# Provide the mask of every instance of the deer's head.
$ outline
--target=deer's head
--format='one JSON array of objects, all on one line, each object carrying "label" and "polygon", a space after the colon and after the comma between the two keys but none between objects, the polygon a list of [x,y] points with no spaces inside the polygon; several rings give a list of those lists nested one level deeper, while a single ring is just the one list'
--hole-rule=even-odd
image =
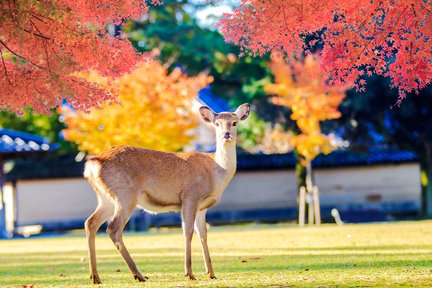
[{"label": "deer's head", "polygon": [[237,124],[241,121],[245,120],[249,116],[250,110],[250,105],[246,103],[239,106],[235,112],[226,112],[216,113],[212,111],[209,107],[205,106],[200,107],[200,113],[204,121],[212,124],[215,126],[216,134],[216,141],[220,143],[226,144],[231,142],[235,143],[237,135]]}]

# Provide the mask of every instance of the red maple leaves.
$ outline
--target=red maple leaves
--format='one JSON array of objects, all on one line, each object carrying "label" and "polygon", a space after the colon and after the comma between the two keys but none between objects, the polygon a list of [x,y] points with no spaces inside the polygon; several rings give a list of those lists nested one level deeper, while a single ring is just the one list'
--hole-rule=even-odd
[{"label": "red maple leaves", "polygon": [[[243,50],[259,55],[269,51],[284,51],[288,56],[299,55],[312,44],[322,43],[322,68],[331,75],[328,80],[330,84],[337,85],[349,83],[363,90],[365,76],[375,74],[391,77],[392,86],[398,87],[401,101],[407,92],[417,92],[429,84],[432,78],[432,1],[416,0],[402,0],[362,1],[346,0],[342,1],[332,0],[325,1],[317,0],[242,0],[240,6],[231,14],[226,14],[219,24],[225,38],[241,46]],[[312,39],[313,43],[305,41],[308,37]]]},{"label": "red maple leaves", "polygon": [[[383,0],[379,1],[331,0],[241,0],[241,5],[231,14],[226,14],[219,25],[226,38],[243,47],[243,52],[250,51],[255,54],[262,54],[268,51],[284,51],[290,56],[299,54],[312,45],[318,44],[322,46],[322,69],[330,75],[328,82],[334,85],[349,83],[362,90],[365,83],[364,77],[374,74],[389,76],[392,80],[392,85],[398,88],[402,99],[407,92],[416,92],[429,84],[432,78],[432,4],[430,0]],[[0,107],[19,112],[25,107],[30,106],[41,112],[47,112],[65,99],[79,109],[86,109],[113,98],[109,93],[97,85],[76,77],[74,73],[95,69],[104,75],[114,77],[131,70],[141,58],[126,39],[109,36],[105,30],[107,23],[119,23],[128,19],[136,19],[147,11],[146,1],[123,0],[91,1],[7,0],[0,3]]]},{"label": "red maple leaves", "polygon": [[93,106],[97,106],[102,102],[112,97],[108,92],[95,84],[74,76],[73,73],[95,69],[104,75],[117,76],[131,70],[142,57],[136,53],[129,41],[120,37],[112,37],[105,32],[106,23],[117,23],[131,18],[135,19],[148,11],[144,1],[123,0],[95,1],[81,1],[61,0],[57,1],[41,0],[23,0],[0,2],[0,106],[20,113],[24,107],[30,106],[39,112],[47,112],[51,108],[57,106],[64,98],[78,109],[86,109]]}]

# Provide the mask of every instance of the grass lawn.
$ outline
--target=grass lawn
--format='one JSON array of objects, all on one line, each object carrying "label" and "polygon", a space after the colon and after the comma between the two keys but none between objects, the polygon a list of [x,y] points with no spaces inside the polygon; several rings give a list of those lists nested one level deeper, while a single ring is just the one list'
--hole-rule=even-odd
[{"label": "grass lawn", "polygon": [[[249,226],[221,227],[210,229],[209,236],[209,244],[217,280],[211,280],[206,277],[198,239],[194,238],[193,245],[193,266],[197,281],[190,281],[183,277],[183,238],[180,230],[172,230],[168,232],[125,235],[125,242],[140,269],[150,279],[144,283],[135,282],[114,246],[105,234],[98,235],[96,242],[99,273],[104,287],[411,287],[432,287],[432,221],[427,221],[337,226],[307,227],[303,229],[283,225],[253,227]],[[17,287],[34,284],[34,287],[95,287],[88,277],[88,263],[85,237],[81,234],[66,237],[21,239],[0,241],[0,287]]]}]

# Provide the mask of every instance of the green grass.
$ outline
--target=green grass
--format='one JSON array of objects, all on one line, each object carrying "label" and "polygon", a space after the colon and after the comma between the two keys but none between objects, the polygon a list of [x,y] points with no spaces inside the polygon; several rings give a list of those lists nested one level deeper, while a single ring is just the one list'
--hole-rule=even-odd
[{"label": "green grass", "polygon": [[[144,283],[136,283],[106,234],[100,234],[96,240],[99,273],[103,284],[99,287],[365,287],[432,287],[432,221],[414,222],[336,226],[308,227],[302,229],[280,225],[268,227],[257,227],[240,226],[211,229],[209,233],[209,244],[217,280],[211,280],[206,277],[198,241],[195,236],[193,243],[193,268],[198,281],[190,281],[183,277],[183,239],[180,229],[161,233],[125,234],[125,242],[140,269],[150,279]],[[34,284],[34,287],[93,287],[88,276],[88,263],[85,238],[82,234],[65,237],[8,240],[0,241],[0,287],[15,287]]]}]

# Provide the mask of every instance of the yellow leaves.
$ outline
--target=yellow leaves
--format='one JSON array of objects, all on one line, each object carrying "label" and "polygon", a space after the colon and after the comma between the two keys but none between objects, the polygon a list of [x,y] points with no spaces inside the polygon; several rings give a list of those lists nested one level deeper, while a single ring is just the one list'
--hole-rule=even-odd
[{"label": "yellow leaves", "polygon": [[312,160],[321,153],[328,154],[335,150],[336,147],[332,145],[330,140],[327,136],[320,133],[316,134],[307,134],[303,133],[293,137],[291,140],[291,144],[295,147],[299,154],[300,154],[309,160]]},{"label": "yellow leaves", "polygon": [[95,154],[115,145],[125,144],[167,151],[178,151],[191,142],[193,137],[188,132],[197,125],[196,117],[191,110],[193,100],[197,97],[198,91],[210,83],[213,79],[203,74],[194,77],[190,77],[182,73],[178,68],[169,73],[159,61],[153,60],[142,64],[131,73],[116,80],[109,79],[93,72],[80,76],[102,85],[108,85],[111,90],[118,92],[117,103],[101,105],[101,109],[92,109],[90,113],[63,111],[67,128],[64,132],[65,138],[78,144],[80,150],[87,151],[91,154]]},{"label": "yellow leaves", "polygon": [[300,130],[304,133],[309,134],[313,134],[320,130],[319,122],[316,118],[312,117],[302,117],[297,120],[297,124]]},{"label": "yellow leaves", "polygon": [[306,56],[303,62],[294,62],[291,66],[275,55],[271,56],[272,61],[269,65],[275,77],[275,84],[267,85],[265,88],[267,92],[277,96],[272,99],[275,104],[282,105],[290,107],[293,113],[292,119],[297,120],[306,115],[312,115],[320,121],[338,118],[341,114],[336,110],[345,96],[345,87],[341,88],[329,87],[324,84],[326,76],[321,73],[318,56],[310,55]]},{"label": "yellow leaves", "polygon": [[338,107],[343,100],[345,96],[346,87],[328,87],[323,83],[327,76],[321,72],[318,56],[312,55],[307,55],[303,62],[298,61],[288,64],[280,57],[275,54],[273,54],[269,65],[274,75],[276,83],[267,85],[265,88],[266,92],[275,95],[272,99],[274,104],[286,106],[292,110],[291,119],[297,121],[297,124],[302,133],[292,138],[291,142],[298,152],[309,160],[312,160],[321,153],[329,153],[334,150],[329,139],[321,133],[319,121],[339,118],[342,114],[338,111]]}]

